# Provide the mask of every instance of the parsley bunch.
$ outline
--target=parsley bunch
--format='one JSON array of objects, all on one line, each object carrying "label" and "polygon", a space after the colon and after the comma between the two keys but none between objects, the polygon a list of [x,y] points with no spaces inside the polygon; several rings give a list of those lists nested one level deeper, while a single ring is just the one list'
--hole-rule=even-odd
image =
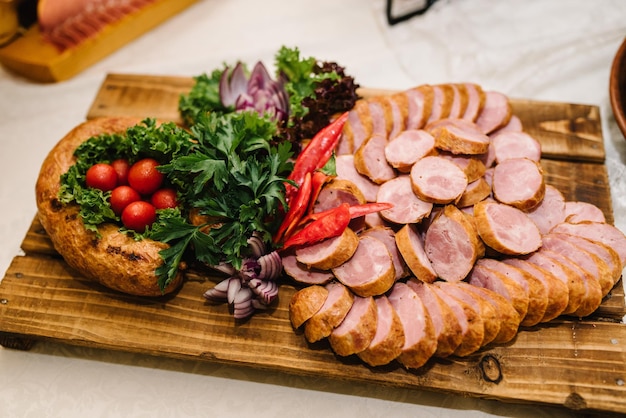
[{"label": "parsley bunch", "polygon": [[199,209],[199,213],[212,221],[199,225],[193,225],[181,216],[171,212],[168,217],[161,217],[151,230],[150,237],[160,241],[170,243],[171,247],[162,253],[165,263],[157,272],[160,277],[160,285],[164,286],[173,278],[183,253],[188,248],[193,248],[195,259],[213,266],[223,261],[240,268],[248,247],[247,239],[256,231],[266,243],[271,243],[271,238],[279,223],[279,209],[286,206],[284,183],[292,168],[290,143],[270,144],[276,132],[276,125],[268,119],[259,116],[253,112],[221,114],[202,114],[192,129],[195,144],[188,155],[179,155],[159,168],[178,189],[183,207]]}]

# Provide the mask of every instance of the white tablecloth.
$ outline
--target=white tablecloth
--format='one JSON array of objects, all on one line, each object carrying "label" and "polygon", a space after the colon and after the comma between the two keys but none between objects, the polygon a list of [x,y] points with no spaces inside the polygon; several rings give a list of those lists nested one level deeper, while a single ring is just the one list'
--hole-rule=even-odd
[{"label": "white tablecloth", "polygon": [[[365,87],[400,89],[423,83],[471,81],[518,98],[589,104],[600,106],[616,225],[626,231],[626,141],[616,126],[609,103],[608,82],[613,55],[626,35],[626,2],[619,0],[440,0],[424,15],[390,28],[384,19],[384,0],[263,0],[203,0],[67,82],[55,84],[37,84],[0,69],[0,278],[19,252],[21,242],[35,214],[34,185],[40,164],[51,147],[71,128],[82,121],[107,72],[193,76],[236,61],[272,63],[274,54],[281,45],[298,46],[304,55],[337,61]],[[28,352],[0,348],[0,417],[180,417],[184,416],[329,417],[376,417],[391,416],[454,417],[512,416],[517,417],[574,417],[572,411],[528,405],[515,405],[427,391],[402,390],[284,375],[199,362],[170,360],[40,342]]]}]

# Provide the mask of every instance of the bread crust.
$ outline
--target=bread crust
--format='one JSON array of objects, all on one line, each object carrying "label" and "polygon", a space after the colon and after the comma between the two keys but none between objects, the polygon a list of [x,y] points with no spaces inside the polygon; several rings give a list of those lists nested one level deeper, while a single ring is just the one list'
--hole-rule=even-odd
[{"label": "bread crust", "polygon": [[158,252],[169,247],[167,244],[149,239],[139,241],[119,232],[119,226],[109,223],[98,226],[99,236],[85,228],[76,204],[63,204],[57,199],[60,188],[60,178],[76,161],[73,153],[78,146],[89,138],[104,133],[123,133],[130,127],[140,123],[141,119],[124,117],[98,118],[84,122],[77,126],[58,142],[43,162],[35,187],[39,220],[50,237],[55,249],[69,265],[85,277],[117,291],[138,296],[159,296],[173,292],[182,284],[183,276],[181,271],[163,291],[159,288],[155,271],[163,262]]}]

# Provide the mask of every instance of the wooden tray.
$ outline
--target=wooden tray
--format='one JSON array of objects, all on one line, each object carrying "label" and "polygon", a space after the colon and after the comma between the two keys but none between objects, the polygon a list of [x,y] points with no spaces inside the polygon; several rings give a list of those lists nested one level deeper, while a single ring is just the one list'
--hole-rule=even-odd
[{"label": "wooden tray", "polygon": [[134,13],[130,14],[106,27],[95,36],[86,40],[79,45],[61,52],[50,43],[44,40],[37,24],[28,29],[23,36],[4,47],[0,49],[0,62],[7,68],[21,75],[38,82],[56,82],[68,79],[79,73],[108,55],[142,35],[189,6],[198,0],[157,0]]},{"label": "wooden tray", "polygon": [[[394,387],[430,389],[509,401],[559,405],[576,410],[626,412],[626,326],[619,321],[626,312],[621,281],[593,316],[582,320],[560,318],[544,325],[521,330],[512,343],[482,350],[466,358],[434,359],[420,370],[408,371],[394,363],[385,367],[371,368],[353,357],[341,358],[334,355],[326,342],[308,344],[301,332],[294,332],[289,322],[288,303],[296,288],[287,282],[281,285],[278,303],[269,310],[242,322],[233,319],[225,305],[213,306],[205,304],[201,294],[218,280],[198,272],[191,274],[182,289],[173,296],[150,299],[119,294],[85,279],[66,265],[52,247],[49,239],[38,221],[34,220],[21,245],[26,255],[15,257],[0,285],[0,344],[9,347],[27,349],[37,340],[49,340],[62,343],[175,358],[209,361],[295,374],[374,383]],[[607,171],[602,162],[604,154],[599,110],[593,106],[514,100],[515,111],[522,119],[526,129],[542,141],[546,154],[542,162],[548,182],[562,190],[567,199],[590,200],[603,209],[609,221],[613,220]],[[104,82],[86,117],[124,114],[178,120],[177,105],[179,95],[189,90],[194,81],[188,78],[143,76],[109,75]],[[371,90],[362,90],[363,95],[376,94]]]}]

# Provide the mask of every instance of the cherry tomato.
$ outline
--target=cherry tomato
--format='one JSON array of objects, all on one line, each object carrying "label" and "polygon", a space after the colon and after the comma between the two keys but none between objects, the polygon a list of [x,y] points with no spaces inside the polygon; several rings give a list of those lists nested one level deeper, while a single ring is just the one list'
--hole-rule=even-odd
[{"label": "cherry tomato", "polygon": [[115,188],[112,192],[110,198],[110,203],[113,210],[116,215],[121,215],[123,211],[130,203],[141,200],[141,197],[139,193],[129,186],[125,185],[122,185]]},{"label": "cherry tomato", "polygon": [[156,210],[154,206],[148,202],[139,200],[128,204],[121,214],[122,223],[126,228],[134,230],[138,232],[142,232],[156,220]]},{"label": "cherry tomato", "polygon": [[158,162],[151,158],[146,158],[136,162],[130,167],[128,175],[128,182],[131,187],[141,194],[148,195],[153,193],[160,188],[163,182],[164,175],[157,170]]},{"label": "cherry tomato", "polygon": [[151,197],[151,203],[158,209],[174,208],[178,206],[177,196],[176,191],[172,188],[162,188],[153,193]]},{"label": "cherry tomato", "polygon": [[114,168],[110,165],[105,163],[97,163],[89,168],[86,174],[86,183],[88,187],[96,188],[105,191],[113,190],[117,184],[117,175]]},{"label": "cherry tomato", "polygon": [[128,185],[128,174],[130,167],[128,160],[124,159],[117,159],[113,161],[112,160],[111,165],[115,170],[117,174],[118,178],[118,185]]}]

